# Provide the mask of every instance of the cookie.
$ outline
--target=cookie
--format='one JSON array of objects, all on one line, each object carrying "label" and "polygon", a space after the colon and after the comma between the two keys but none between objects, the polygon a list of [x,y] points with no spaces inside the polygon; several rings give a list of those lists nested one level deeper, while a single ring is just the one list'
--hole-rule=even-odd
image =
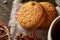
[{"label": "cookie", "polygon": [[40,29],[48,29],[50,26],[53,20],[58,16],[57,12],[55,8],[51,3],[47,2],[40,2],[41,6],[42,5],[46,12],[46,16],[45,21],[41,24]]},{"label": "cookie", "polygon": [[39,3],[35,2],[29,2],[27,3],[20,8],[18,12],[17,20],[18,22],[23,28],[28,29],[35,29],[39,27],[45,19],[45,15],[44,11],[42,7]]}]

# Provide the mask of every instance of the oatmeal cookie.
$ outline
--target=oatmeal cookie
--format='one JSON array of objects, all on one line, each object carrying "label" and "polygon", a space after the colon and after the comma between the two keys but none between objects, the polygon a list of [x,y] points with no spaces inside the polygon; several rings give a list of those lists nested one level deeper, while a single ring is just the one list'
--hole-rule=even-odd
[{"label": "oatmeal cookie", "polygon": [[46,12],[46,16],[45,21],[41,24],[40,28],[43,29],[48,29],[54,19],[58,16],[57,12],[55,8],[51,3],[47,2],[40,2],[41,6],[42,5]]},{"label": "oatmeal cookie", "polygon": [[41,25],[45,18],[45,13],[41,5],[37,2],[29,2],[24,5],[19,9],[17,18],[18,22],[23,28],[28,29],[35,29],[39,27]]}]

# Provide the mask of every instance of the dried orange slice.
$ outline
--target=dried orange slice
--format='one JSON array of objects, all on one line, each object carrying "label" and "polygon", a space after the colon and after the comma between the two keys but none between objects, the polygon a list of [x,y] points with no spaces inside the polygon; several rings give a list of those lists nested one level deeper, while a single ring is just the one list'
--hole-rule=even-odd
[{"label": "dried orange slice", "polygon": [[0,40],[10,40],[9,33],[8,35],[7,31],[2,28],[0,28]]},{"label": "dried orange slice", "polygon": [[9,31],[7,27],[4,23],[0,22],[0,28],[2,28],[6,30],[9,35]]}]

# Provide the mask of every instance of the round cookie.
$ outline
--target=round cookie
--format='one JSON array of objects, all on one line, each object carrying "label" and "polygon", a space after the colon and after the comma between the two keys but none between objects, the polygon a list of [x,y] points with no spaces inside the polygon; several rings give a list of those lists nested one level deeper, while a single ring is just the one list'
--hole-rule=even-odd
[{"label": "round cookie", "polygon": [[17,18],[18,22],[23,28],[28,29],[35,29],[39,27],[45,19],[46,14],[44,14],[44,12],[42,11],[44,11],[42,7],[39,3],[35,2],[29,2],[24,5],[19,9]]},{"label": "round cookie", "polygon": [[40,2],[40,3],[43,7],[45,10],[47,15],[46,16],[45,21],[41,24],[40,28],[43,29],[48,29],[54,19],[58,16],[57,12],[55,8],[51,3],[47,2]]}]

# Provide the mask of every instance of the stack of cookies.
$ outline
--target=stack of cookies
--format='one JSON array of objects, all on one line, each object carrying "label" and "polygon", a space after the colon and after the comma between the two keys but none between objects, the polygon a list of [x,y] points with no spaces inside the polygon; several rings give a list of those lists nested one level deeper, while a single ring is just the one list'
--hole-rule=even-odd
[{"label": "stack of cookies", "polygon": [[19,9],[17,19],[18,23],[24,28],[29,30],[34,29],[40,28],[41,29],[48,29],[52,21],[58,16],[57,12],[55,8],[51,3],[47,2],[39,2],[41,3],[35,2],[29,2],[25,4]]}]

